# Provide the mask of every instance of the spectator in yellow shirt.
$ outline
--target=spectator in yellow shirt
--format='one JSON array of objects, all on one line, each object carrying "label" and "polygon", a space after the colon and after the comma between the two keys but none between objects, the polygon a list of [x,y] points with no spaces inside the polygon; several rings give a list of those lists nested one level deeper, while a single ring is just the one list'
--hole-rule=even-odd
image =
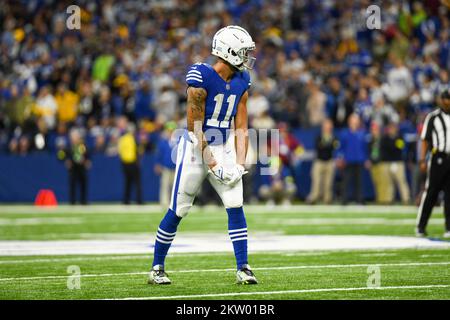
[{"label": "spectator in yellow shirt", "polygon": [[70,123],[75,121],[78,113],[78,108],[79,96],[75,93],[67,89],[66,85],[61,83],[57,88],[57,92],[55,98],[57,104],[58,116],[58,120],[62,122],[66,122]]},{"label": "spectator in yellow shirt", "polygon": [[124,197],[123,204],[129,204],[130,202],[131,190],[133,184],[136,191],[136,198],[138,205],[143,203],[142,199],[141,176],[138,152],[138,148],[135,137],[128,127],[128,121],[126,117],[122,116],[117,121],[117,126],[121,133],[121,135],[118,141],[118,152],[121,162],[125,180]]}]

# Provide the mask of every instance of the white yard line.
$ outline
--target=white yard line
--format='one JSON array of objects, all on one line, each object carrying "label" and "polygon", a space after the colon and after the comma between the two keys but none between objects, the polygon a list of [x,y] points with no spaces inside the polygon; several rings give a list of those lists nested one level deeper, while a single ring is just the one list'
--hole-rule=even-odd
[{"label": "white yard line", "polygon": [[332,252],[321,251],[323,252],[299,252],[283,253],[285,252],[280,253],[281,255],[286,256],[320,256],[329,254]]},{"label": "white yard line", "polygon": [[[345,264],[337,265],[339,264],[327,265],[312,265],[290,266],[282,266],[260,267],[252,268],[256,271],[273,270],[319,269],[351,268],[375,266],[374,265],[381,267],[394,267],[423,266],[446,265],[450,265],[450,261],[446,262],[420,262],[398,263],[384,263],[379,264],[375,263],[369,264]],[[23,277],[0,278],[0,282],[7,281],[17,281],[40,280],[67,279],[68,275],[49,275],[51,276]],[[121,276],[144,275],[149,272],[132,272],[130,273],[116,273],[94,274],[81,274],[80,277],[104,277]],[[224,272],[235,271],[235,268],[226,268],[224,269],[207,269],[185,270],[179,270],[169,271],[169,273],[189,273],[212,272]]]},{"label": "white yard line", "polygon": [[396,253],[362,253],[364,254],[359,254],[359,256],[364,257],[374,257],[391,256],[395,256],[398,254]]},{"label": "white yard line", "polygon": [[395,290],[399,289],[403,290],[408,289],[425,289],[448,288],[450,287],[450,285],[412,285],[410,286],[401,286],[369,287],[340,288],[327,288],[311,289],[293,290],[271,291],[244,292],[232,293],[224,293],[202,294],[186,295],[168,296],[164,296],[136,297],[105,299],[103,300],[151,300],[174,299],[184,299],[198,298],[219,297],[243,296],[264,295],[292,294],[307,293],[331,292],[352,291],[359,291],[372,290],[376,291],[381,290]]},{"label": "white yard line", "polygon": [[[131,260],[142,259],[147,260],[152,258],[154,254],[138,254],[136,255],[132,255],[110,256],[107,255],[91,257],[89,256],[71,257],[63,258],[41,258],[35,259],[31,258],[8,260],[0,260],[0,265],[3,264],[44,263],[48,262],[52,263],[57,262],[85,261],[93,261],[116,260]],[[218,252],[202,253],[194,252],[190,253],[186,252],[182,252],[178,253],[172,253],[167,257],[170,258],[176,256],[184,256],[197,257],[201,256],[228,255],[228,253],[222,252]],[[299,255],[317,256],[327,254],[322,252],[307,252],[303,254],[300,253]],[[271,254],[275,253],[281,254],[285,254],[285,251],[275,252],[270,251]]]},{"label": "white yard line", "polygon": [[[410,226],[415,224],[416,220],[415,218],[377,218],[355,217],[350,218],[342,217],[335,218],[319,217],[308,217],[304,218],[273,218],[265,219],[264,223],[275,225],[298,225],[302,226],[317,225],[342,225],[346,226],[357,225],[405,225]],[[68,225],[79,224],[87,222],[86,220],[79,218],[45,217],[43,218],[12,218],[4,219],[0,218],[0,226],[31,225]],[[76,235],[82,238],[85,237],[90,237],[99,235],[104,237],[107,236],[111,237],[130,236],[130,234],[106,233],[107,234],[91,233],[87,233],[57,234],[48,234],[60,236],[69,235]],[[445,220],[437,217],[429,221],[428,225],[443,225]],[[46,234],[38,234],[42,237]],[[134,236],[137,234],[131,234]]]},{"label": "white yard line", "polygon": [[[347,218],[345,217],[332,218],[324,217],[314,217],[292,218],[292,212],[290,217],[281,218],[281,217],[272,218],[277,215],[273,215],[269,218],[264,220],[265,224],[281,226],[286,225],[290,226],[294,225],[303,226],[330,225],[356,226],[357,225],[380,225],[413,226],[416,222],[416,218],[368,218],[364,216]],[[39,217],[34,218],[0,218],[0,226],[40,225],[69,225],[80,224],[89,222],[88,219],[83,219],[79,217],[66,218],[66,217]],[[56,236],[60,237],[65,236],[76,236],[82,238],[92,238],[93,236],[100,237],[98,236],[116,238],[125,236],[130,237],[130,234],[104,233],[106,234],[94,233],[55,233],[51,234],[36,234],[41,238]],[[428,225],[444,225],[444,218],[434,218],[429,221]],[[136,234],[131,234],[131,236],[136,236]]]},{"label": "white yard line", "polygon": [[449,254],[445,255],[441,254],[423,254],[425,255],[421,255],[418,257],[423,258],[438,257],[449,257]]},{"label": "white yard line", "polygon": [[[290,225],[288,226],[297,225],[301,226],[320,225],[342,225],[350,227],[353,225],[381,225],[385,226],[390,225],[399,225],[412,226],[416,223],[416,219],[407,219],[373,218],[347,218],[343,217],[337,218],[322,218],[317,218],[270,218],[265,220],[265,223],[275,225]],[[430,220],[428,224],[431,225],[444,225],[444,219],[435,219]]]},{"label": "white yard line", "polygon": [[68,217],[70,218],[62,217],[35,217],[31,218],[0,218],[0,226],[7,226],[30,225],[66,225],[81,224],[85,222],[85,220],[80,218],[74,217]]},{"label": "white yard line", "polygon": [[58,262],[81,261],[93,261],[116,260],[120,260],[143,259],[148,259],[151,257],[148,255],[133,255],[129,256],[116,256],[94,257],[80,257],[66,258],[44,259],[26,259],[4,260],[0,260],[0,264],[9,264],[38,263],[42,263],[51,262],[49,263]]}]

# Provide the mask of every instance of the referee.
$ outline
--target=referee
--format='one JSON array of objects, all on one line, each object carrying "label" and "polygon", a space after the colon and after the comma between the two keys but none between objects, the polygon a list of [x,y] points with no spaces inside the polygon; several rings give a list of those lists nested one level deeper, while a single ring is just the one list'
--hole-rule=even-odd
[{"label": "referee", "polygon": [[[425,119],[421,135],[422,144],[419,161],[420,170],[427,173],[427,177],[424,190],[418,211],[416,236],[421,237],[426,237],[426,227],[433,208],[437,201],[440,190],[444,190],[444,210],[446,231],[443,236],[445,238],[450,238],[450,88],[444,90],[438,99],[439,108],[429,113]],[[427,162],[426,159],[428,151],[430,156]]]}]

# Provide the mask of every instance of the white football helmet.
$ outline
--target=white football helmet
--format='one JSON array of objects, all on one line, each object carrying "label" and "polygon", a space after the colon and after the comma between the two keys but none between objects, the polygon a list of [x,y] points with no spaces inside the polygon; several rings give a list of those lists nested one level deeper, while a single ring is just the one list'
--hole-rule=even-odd
[{"label": "white football helmet", "polygon": [[240,71],[247,69],[252,69],[256,59],[250,55],[250,51],[255,50],[255,44],[248,32],[240,26],[228,26],[217,31],[213,38],[212,47],[212,54],[226,61],[236,68]]}]

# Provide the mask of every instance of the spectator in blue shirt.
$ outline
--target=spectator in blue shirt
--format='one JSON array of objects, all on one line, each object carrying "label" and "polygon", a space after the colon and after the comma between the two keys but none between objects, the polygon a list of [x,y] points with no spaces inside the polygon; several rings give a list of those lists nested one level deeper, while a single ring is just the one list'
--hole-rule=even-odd
[{"label": "spectator in blue shirt", "polygon": [[340,148],[338,152],[338,158],[337,165],[343,172],[342,204],[348,204],[349,198],[350,184],[353,184],[353,188],[356,202],[362,204],[363,202],[362,183],[363,167],[368,164],[366,129],[362,129],[360,117],[355,113],[350,115],[348,122],[348,129],[344,129],[341,134],[340,141]]},{"label": "spectator in blue shirt", "polygon": [[150,88],[148,81],[141,81],[141,85],[140,89],[136,91],[135,98],[135,105],[134,114],[136,119],[139,120],[145,118],[150,120],[154,120],[155,116],[155,112],[152,108],[151,110],[152,96]]},{"label": "spectator in blue shirt", "polygon": [[156,164],[154,169],[156,174],[160,176],[160,204],[164,207],[169,205],[174,178],[176,165],[176,159],[171,157],[176,157],[177,140],[172,135],[173,131],[177,128],[176,122],[170,121],[165,124],[165,126],[157,144],[156,153]]}]

